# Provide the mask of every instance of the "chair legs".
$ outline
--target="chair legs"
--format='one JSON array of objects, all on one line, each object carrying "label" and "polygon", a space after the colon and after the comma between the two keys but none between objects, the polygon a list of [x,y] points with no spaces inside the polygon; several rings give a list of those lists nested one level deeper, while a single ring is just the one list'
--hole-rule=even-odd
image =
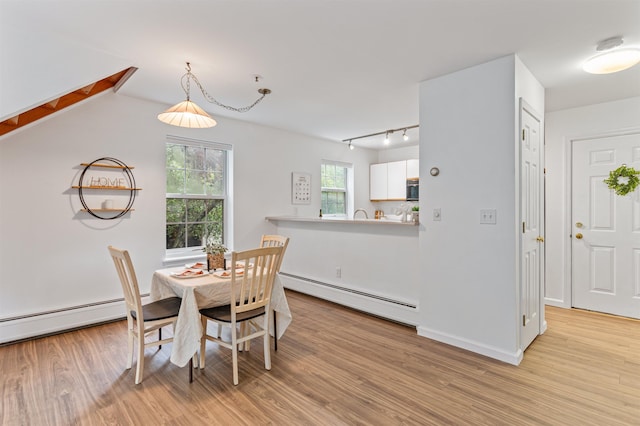
[{"label": "chair legs", "polygon": [[265,313],[264,318],[264,325],[263,325],[265,332],[263,336],[264,355],[265,363],[265,367],[267,370],[271,370],[270,347],[269,323],[269,317],[268,313]]},{"label": "chair legs", "polygon": [[[220,330],[223,324],[216,322],[217,326],[215,337],[207,334],[207,328],[208,322],[207,317],[202,316],[202,324],[203,334],[200,345],[199,364],[200,369],[204,369],[205,365],[205,348],[207,340],[217,341],[218,344],[232,350],[233,385],[238,385],[239,381],[238,366],[238,352],[241,350],[248,350],[250,339],[244,340],[250,334],[254,339],[261,335],[256,332],[252,333],[252,324],[258,331],[261,327],[265,332],[262,332],[265,364],[265,369],[271,370],[270,345],[270,335],[268,331],[269,321],[269,315],[262,315],[263,323],[259,326],[257,322],[251,324],[247,321],[240,323],[238,327],[230,326],[231,342],[223,341],[220,337]],[[190,372],[190,381],[192,376]]]},{"label": "chair legs", "polygon": [[135,384],[139,384],[142,380],[143,371],[144,365],[144,350],[145,352],[144,331],[138,337],[138,355],[136,373]]},{"label": "chair legs", "polygon": [[[233,381],[234,385],[238,385],[239,380],[238,379],[238,346],[237,339],[238,341],[237,335],[238,331],[236,327],[231,327],[231,341],[233,372]],[[244,327],[244,323],[241,326],[242,329]]]},{"label": "chair legs", "polygon": [[278,329],[277,328],[277,317],[276,312],[277,311],[273,310],[273,314],[274,332],[274,350],[277,351]]}]

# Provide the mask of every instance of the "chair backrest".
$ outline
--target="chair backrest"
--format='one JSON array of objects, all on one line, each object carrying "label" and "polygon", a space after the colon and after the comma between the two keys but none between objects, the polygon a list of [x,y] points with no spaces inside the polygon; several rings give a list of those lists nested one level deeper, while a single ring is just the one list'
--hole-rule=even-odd
[{"label": "chair backrest", "polygon": [[280,235],[262,235],[260,247],[281,247],[283,248],[279,263],[277,266],[277,272],[279,272],[281,267],[282,261],[289,242],[289,237],[285,237]]},{"label": "chair backrest", "polygon": [[232,319],[238,313],[269,306],[274,281],[283,250],[282,247],[265,247],[238,252],[232,252],[232,265],[243,267],[232,268],[231,283],[231,304]]},{"label": "chair backrest", "polygon": [[132,311],[135,312],[136,318],[142,322],[142,304],[137,280],[134,268],[128,251],[109,246],[108,248],[115,265],[122,286],[127,310],[127,317],[131,317]]}]

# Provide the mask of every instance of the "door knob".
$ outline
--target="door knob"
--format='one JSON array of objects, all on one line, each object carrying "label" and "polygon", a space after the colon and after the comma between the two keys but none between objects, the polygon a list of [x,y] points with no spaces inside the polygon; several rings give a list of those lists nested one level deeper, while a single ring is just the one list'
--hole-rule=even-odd
[{"label": "door knob", "polygon": [[536,239],[536,241],[540,242],[544,242],[544,237],[540,236],[539,235]]},{"label": "door knob", "polygon": [[575,235],[576,239],[581,239],[583,238],[583,234],[579,233],[578,233]]},{"label": "door knob", "polygon": [[579,222],[576,222],[575,226],[578,228],[582,228],[583,227],[583,223]]}]

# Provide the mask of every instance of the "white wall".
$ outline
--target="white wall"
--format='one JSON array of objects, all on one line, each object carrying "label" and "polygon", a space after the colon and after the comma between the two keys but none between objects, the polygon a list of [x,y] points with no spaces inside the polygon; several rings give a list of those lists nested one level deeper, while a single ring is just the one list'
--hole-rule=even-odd
[{"label": "white wall", "polygon": [[640,96],[619,101],[597,104],[583,107],[548,113],[546,117],[546,228],[545,242],[546,252],[546,277],[545,300],[547,304],[564,307],[571,307],[570,235],[571,231],[570,206],[570,145],[572,140],[593,136],[604,135],[632,129],[640,129]]},{"label": "white wall", "polygon": [[[33,314],[121,298],[122,292],[106,246],[110,244],[128,249],[133,257],[142,292],[148,292],[153,271],[163,266],[165,187],[164,157],[166,134],[232,144],[234,152],[234,213],[233,222],[234,250],[256,246],[262,233],[273,232],[276,226],[264,220],[264,216],[293,214],[295,208],[291,203],[291,171],[311,172],[315,193],[319,194],[320,161],[326,159],[354,163],[357,205],[371,206],[368,200],[368,165],[377,160],[377,152],[363,149],[351,151],[343,144],[218,117],[218,126],[210,129],[186,129],[168,126],[154,117],[168,106],[107,92],[0,139],[0,317],[0,341],[6,341],[110,318],[123,312],[118,303],[97,313],[95,308],[80,308],[71,312],[29,317]],[[121,220],[101,221],[79,212],[78,192],[70,187],[77,183],[82,163],[106,156],[115,157],[135,167],[133,171],[138,186],[142,187],[131,214]],[[297,206],[297,213],[302,216],[318,215],[320,199],[314,196],[311,206]]]},{"label": "white wall", "polygon": [[[518,168],[518,98],[523,95],[538,111],[543,109],[544,94],[542,89],[515,56],[509,56],[422,83],[420,89],[420,175],[424,177],[421,183],[420,205],[421,215],[420,252],[422,266],[420,278],[422,287],[419,334],[516,364],[522,359],[519,347],[518,230]],[[486,208],[497,209],[497,225],[479,225],[479,211]],[[441,208],[441,221],[432,221],[432,210]],[[439,167],[440,175],[432,178],[428,172],[431,167]]]}]

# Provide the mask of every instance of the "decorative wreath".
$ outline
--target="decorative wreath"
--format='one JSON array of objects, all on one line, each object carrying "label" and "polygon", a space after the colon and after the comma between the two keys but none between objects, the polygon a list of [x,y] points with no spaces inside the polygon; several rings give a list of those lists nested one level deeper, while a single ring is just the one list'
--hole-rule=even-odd
[{"label": "decorative wreath", "polygon": [[609,177],[603,181],[612,189],[613,189],[617,195],[623,196],[633,192],[640,183],[640,178],[637,176],[640,175],[640,171],[634,169],[623,164],[623,165],[615,170],[609,172]]}]

